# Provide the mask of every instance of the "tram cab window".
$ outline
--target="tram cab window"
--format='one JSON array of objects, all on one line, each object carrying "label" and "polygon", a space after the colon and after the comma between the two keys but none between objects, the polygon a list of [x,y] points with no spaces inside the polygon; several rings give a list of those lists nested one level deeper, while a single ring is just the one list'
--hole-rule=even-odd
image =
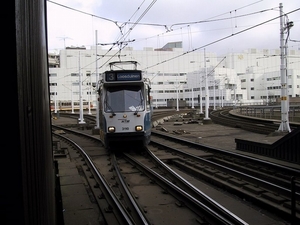
[{"label": "tram cab window", "polygon": [[107,93],[105,101],[105,111],[110,112],[142,111],[144,110],[144,94],[142,91],[140,86],[126,86],[125,89],[123,85],[119,87],[108,87],[107,89]]}]

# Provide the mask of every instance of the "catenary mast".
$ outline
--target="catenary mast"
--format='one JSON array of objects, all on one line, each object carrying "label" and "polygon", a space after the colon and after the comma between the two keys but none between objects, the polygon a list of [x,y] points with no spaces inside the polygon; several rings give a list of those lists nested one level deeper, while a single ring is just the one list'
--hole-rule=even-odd
[{"label": "catenary mast", "polygon": [[289,29],[290,28],[287,24],[286,28],[284,25],[284,19],[283,12],[282,7],[283,9],[282,3],[279,4],[280,12],[280,47],[281,51],[280,55],[281,59],[280,67],[281,79],[281,123],[279,127],[278,131],[283,132],[290,132],[291,130],[289,125],[288,104],[287,82],[287,73],[286,56],[287,58],[286,52],[287,54],[286,48],[286,44],[284,44],[284,33],[285,29]]}]

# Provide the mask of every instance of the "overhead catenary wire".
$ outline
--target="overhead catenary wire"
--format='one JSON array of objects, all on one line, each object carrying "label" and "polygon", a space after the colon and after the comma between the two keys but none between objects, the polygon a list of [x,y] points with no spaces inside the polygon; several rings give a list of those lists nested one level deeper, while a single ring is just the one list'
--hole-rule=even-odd
[{"label": "overhead catenary wire", "polygon": [[[148,70],[146,69],[152,68],[161,64],[166,63],[175,59],[181,57],[185,55],[196,51],[202,49],[206,47],[222,41],[226,39],[230,38],[237,35],[255,28],[266,23],[270,22],[279,18],[281,16],[276,16],[278,17],[273,18],[261,23],[255,25],[240,31],[224,37],[214,41],[207,44],[191,50],[170,58],[162,61],[158,63],[151,66],[149,66],[145,68],[142,69],[144,70]],[[122,50],[120,48],[116,53],[103,63],[99,68],[101,68],[110,61],[110,59],[114,57],[116,55]],[[287,15],[300,10],[300,8],[298,8],[285,14],[286,15]],[[111,47],[107,53],[108,54],[113,47]],[[124,45],[123,48],[125,47]],[[106,55],[102,56],[103,57]]]},{"label": "overhead catenary wire", "polygon": [[[156,0],[151,2],[151,3],[147,8],[135,22],[131,22],[133,16],[131,16],[129,20],[122,24],[133,24],[130,29],[126,32],[108,49],[107,54],[117,45],[119,46],[119,51],[114,56],[122,51],[128,44],[126,41],[122,41],[126,38],[137,25],[144,25],[159,26],[166,27],[168,33],[172,30],[168,29],[166,24],[153,24],[139,23],[145,14],[149,11],[156,1]],[[185,55],[222,41],[247,31],[256,27],[262,25],[278,18],[279,17],[274,18],[266,21],[250,27],[246,29],[240,31],[229,35],[209,43],[193,49],[185,52],[182,54],[169,59],[163,61],[151,66],[146,67],[145,69],[151,68],[158,65],[165,63],[174,59]],[[255,12],[228,18],[227,17],[218,19],[209,19],[202,21],[197,21],[194,23],[206,22],[210,22],[228,19],[231,19],[237,17],[241,17],[253,15],[259,13],[265,12],[270,10],[274,10],[274,8],[270,8],[272,9],[260,10],[259,12]],[[49,0],[47,1],[69,9],[95,17],[109,21],[115,23],[119,27],[118,22],[107,18],[101,17],[88,13],[83,12],[57,3]],[[235,11],[249,6],[257,3],[261,1],[258,1],[245,6],[234,10]],[[285,14],[286,15],[290,13],[295,12],[299,10],[299,8]],[[100,68],[104,66],[112,57],[107,60],[104,64],[100,66]],[[139,6],[133,15],[136,15],[140,8]],[[186,24],[184,23],[177,23],[170,26],[175,26],[181,24]],[[220,17],[218,15],[211,18]],[[129,42],[137,41],[134,39]],[[142,5],[146,1],[143,1]],[[181,31],[183,29],[179,28]],[[187,25],[190,27],[190,24]],[[227,13],[223,13],[223,15]]]},{"label": "overhead catenary wire", "polygon": [[[151,3],[138,19],[137,21],[133,22],[131,20],[133,16],[131,16],[129,20],[126,22],[122,22],[113,20],[108,18],[102,17],[89,13],[84,12],[61,4],[59,4],[50,0],[47,0],[48,2],[59,5],[59,6],[85,14],[97,18],[112,22],[116,25],[118,26],[122,35],[115,43],[119,43],[122,39],[126,38],[133,29],[135,26],[139,25],[156,26],[160,26],[165,28],[166,30],[165,34],[166,33],[176,30],[177,29],[171,29],[167,27],[171,27],[181,25],[186,25],[191,26],[192,24],[203,23],[213,22],[225,20],[229,20],[233,18],[243,17],[269,11],[269,10],[273,10],[274,8],[264,10],[260,10],[260,11],[242,15],[235,17],[229,17],[217,19],[212,19],[229,13],[233,10],[228,12],[215,16],[205,20],[191,22],[179,23],[169,25],[165,24],[144,23],[140,23],[140,21],[144,16],[152,7],[157,0],[152,1]],[[236,11],[245,8],[262,1],[263,0],[261,0],[236,9],[234,9],[235,12]],[[133,25],[127,32],[123,34],[123,29],[125,25],[130,25],[128,24],[133,24]],[[141,6],[145,1],[143,1],[136,11],[135,11],[133,15],[137,14],[137,11],[140,10]]]},{"label": "overhead catenary wire", "polygon": [[[153,0],[152,2],[142,14],[137,20],[134,24],[135,25],[131,26],[129,30],[124,34],[121,31],[122,36],[113,44],[104,56],[110,52],[113,48],[114,46],[118,45],[119,49],[119,51],[108,59],[107,61],[102,64],[99,68],[101,68],[108,63],[111,59],[112,58],[122,51],[122,49],[123,49],[127,46],[129,42],[133,42],[135,40],[129,40],[127,41],[125,40],[132,31],[134,28],[143,17],[150,9],[154,4],[157,0]],[[138,11],[140,8],[141,7],[138,7]],[[137,10],[136,12],[133,14],[136,14]],[[143,0],[143,2],[142,5],[144,2]],[[132,16],[130,19],[131,20]]]},{"label": "overhead catenary wire", "polygon": [[[145,68],[143,69],[148,69],[170,61],[185,55],[198,50],[202,49],[206,47],[222,41],[232,37],[250,30],[267,23],[277,19],[281,17],[279,16],[273,18],[255,25],[232,34],[216,40],[209,43],[201,46],[197,48],[190,50],[192,51],[187,51],[183,53],[165,60],[161,62]],[[286,14],[286,15],[300,10],[300,8],[298,8],[294,10],[287,13]]]}]

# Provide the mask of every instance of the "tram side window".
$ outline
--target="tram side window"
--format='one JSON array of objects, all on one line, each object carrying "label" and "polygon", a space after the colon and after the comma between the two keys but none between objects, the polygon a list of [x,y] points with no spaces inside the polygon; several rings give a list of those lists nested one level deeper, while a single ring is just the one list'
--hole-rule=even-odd
[{"label": "tram side window", "polygon": [[146,96],[146,105],[148,111],[150,108],[150,103],[151,105],[150,98],[150,91],[148,85],[145,85],[145,91],[144,95]]}]

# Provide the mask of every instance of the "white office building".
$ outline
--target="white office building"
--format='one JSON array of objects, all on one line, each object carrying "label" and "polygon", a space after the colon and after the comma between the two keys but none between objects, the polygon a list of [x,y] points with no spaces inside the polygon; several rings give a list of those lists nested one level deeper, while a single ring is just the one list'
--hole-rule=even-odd
[{"label": "white office building", "polygon": [[[104,71],[109,70],[108,63],[114,61],[138,61],[138,69],[143,70],[151,82],[151,89],[154,107],[167,107],[172,102],[181,107],[186,106],[200,109],[200,103],[204,107],[206,97],[208,98],[210,107],[216,108],[230,105],[269,104],[280,98],[281,92],[280,49],[268,50],[249,49],[240,53],[229,53],[225,56],[220,56],[205,49],[187,52],[183,50],[181,41],[167,44],[160,49],[146,47],[142,50],[135,50],[131,47],[127,47],[121,50],[117,49],[108,50],[100,46],[95,46],[88,49],[84,47],[68,47],[60,51],[58,57],[50,56],[55,65],[50,64],[50,98],[51,102],[70,101],[79,102],[80,98],[95,106],[97,99],[97,83]],[[289,97],[300,97],[300,50],[289,50],[286,59],[287,63],[287,84]]]}]

